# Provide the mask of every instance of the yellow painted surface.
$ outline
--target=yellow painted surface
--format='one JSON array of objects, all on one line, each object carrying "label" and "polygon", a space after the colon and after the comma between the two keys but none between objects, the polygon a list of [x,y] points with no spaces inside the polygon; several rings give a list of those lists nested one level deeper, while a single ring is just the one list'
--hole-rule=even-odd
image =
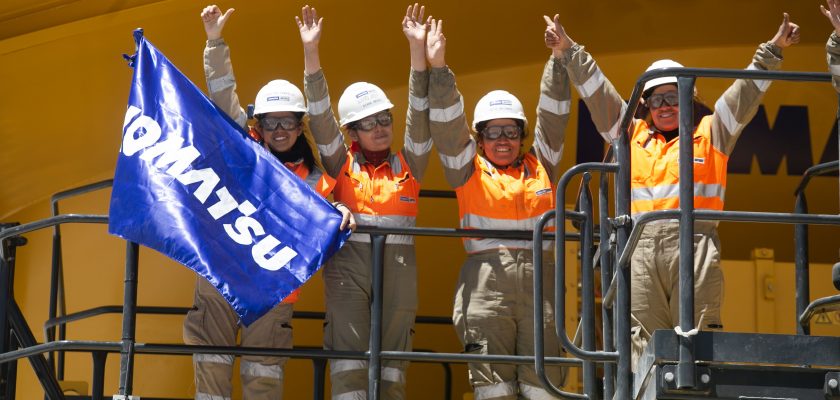
[{"label": "yellow painted surface", "polygon": [[[112,176],[132,72],[119,55],[133,52],[131,30],[137,27],[190,78],[204,89],[201,57],[204,35],[198,13],[205,3],[191,0],[103,2],[59,0],[8,0],[0,8],[0,221],[30,222],[48,216],[50,194]],[[432,14],[445,19],[449,50],[447,60],[456,73],[469,119],[475,99],[491,89],[503,88],[519,96],[533,122],[541,68],[549,53],[542,45],[542,14],[562,13],[568,32],[591,51],[621,94],[627,97],[636,78],[652,60],[668,57],[694,67],[743,68],[748,62],[757,44],[772,37],[785,9],[803,28],[803,43],[785,51],[784,69],[826,72],[823,44],[830,31],[814,2],[759,1],[701,1],[664,4],[656,1],[559,3],[546,0],[512,3],[497,0],[456,2],[436,0],[427,3]],[[726,287],[723,315],[726,331],[794,333],[792,227],[723,222],[721,229]],[[367,80],[382,85],[399,114],[405,110],[408,54],[399,24],[405,5],[395,2],[326,0],[315,5],[326,19],[321,56],[334,101],[352,81]],[[238,9],[224,33],[232,49],[240,96],[247,104],[264,82],[279,76],[302,84],[302,53],[292,18],[302,3],[255,0],[219,4]],[[105,226],[77,225],[63,227],[68,312],[122,303],[124,243],[106,234]],[[457,239],[417,238],[419,315],[450,316],[455,282],[464,254]],[[28,233],[29,244],[18,252],[15,294],[39,342],[45,338],[41,325],[47,318],[51,232]],[[771,126],[780,105],[807,105],[815,163],[827,140],[837,106],[837,96],[828,84],[777,83],[772,85],[764,102]],[[777,175],[730,175],[726,199],[729,210],[791,211],[798,177],[787,175],[783,164]],[[141,250],[140,305],[191,306],[194,274],[149,249]],[[190,357],[137,356],[134,394],[151,397],[189,397],[193,390]],[[837,293],[827,278],[837,254],[837,229],[812,227],[812,231],[812,298]],[[139,316],[137,337],[140,342],[181,343],[181,316]],[[70,325],[68,339],[119,341],[120,317],[109,314]],[[438,365],[414,363],[409,371],[409,398],[428,398],[442,392],[442,371]],[[418,226],[455,227],[458,221],[454,200],[423,199]],[[461,351],[450,327],[418,326],[414,347],[449,352]],[[813,212],[837,214],[837,178],[818,178],[811,184],[809,204]],[[286,398],[311,398],[311,363],[293,359],[286,371]],[[63,213],[107,213],[108,191],[61,203]],[[322,336],[320,321],[300,321],[295,324],[296,346],[320,346]],[[297,308],[308,311],[324,310],[320,274],[307,284]],[[90,381],[91,361],[86,353],[68,355],[67,381]],[[41,398],[42,394],[26,361],[19,368],[18,398]],[[573,102],[562,169],[572,167],[577,143],[577,102]],[[699,94],[711,104],[729,84],[728,80],[699,80]],[[432,156],[424,188],[447,189],[437,157]],[[116,393],[119,368],[118,355],[108,356],[105,394]],[[470,391],[464,365],[453,365],[455,399]],[[828,323],[813,323],[813,334],[838,335],[839,315],[829,315]],[[773,261],[750,259],[755,248],[772,248]],[[773,276],[773,299],[764,294],[765,276]],[[573,283],[569,283],[569,311],[576,310]],[[671,28],[658,22],[689,15]],[[576,247],[570,246],[567,259],[575,260]],[[577,323],[569,313],[570,336]],[[398,117],[394,132],[404,129]],[[401,144],[401,135],[395,135],[395,148]]]}]

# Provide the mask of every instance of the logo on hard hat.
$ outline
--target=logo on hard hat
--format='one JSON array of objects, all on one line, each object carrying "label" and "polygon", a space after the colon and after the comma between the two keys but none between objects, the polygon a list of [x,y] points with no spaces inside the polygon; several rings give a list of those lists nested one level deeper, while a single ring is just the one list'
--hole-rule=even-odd
[{"label": "logo on hard hat", "polygon": [[266,98],[267,103],[268,102],[273,101],[281,101],[290,102],[291,100],[289,96],[287,95],[285,96],[270,96]]},{"label": "logo on hard hat", "polygon": [[498,105],[507,106],[512,106],[512,102],[509,100],[495,100],[490,102],[490,106],[500,106]]},{"label": "logo on hard hat", "polygon": [[354,97],[359,98],[360,98],[369,94],[369,91],[365,90],[355,95],[357,96]]}]

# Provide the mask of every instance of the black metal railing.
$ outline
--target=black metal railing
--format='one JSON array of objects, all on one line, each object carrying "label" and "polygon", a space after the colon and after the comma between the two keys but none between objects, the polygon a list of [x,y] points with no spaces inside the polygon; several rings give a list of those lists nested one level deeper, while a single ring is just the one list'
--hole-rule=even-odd
[{"label": "black metal railing", "polygon": [[[532,232],[489,231],[442,228],[386,228],[361,226],[356,232],[370,234],[373,251],[373,303],[371,307],[371,332],[369,352],[343,352],[303,349],[282,350],[257,348],[145,344],[136,343],[134,336],[136,314],[144,309],[136,306],[137,246],[129,243],[127,253],[122,337],[119,342],[60,341],[37,344],[25,335],[18,341],[22,348],[0,352],[0,364],[26,357],[31,360],[50,398],[54,398],[54,376],[42,376],[44,372],[53,373],[41,354],[59,351],[121,352],[120,395],[130,395],[134,354],[192,354],[197,352],[213,354],[265,355],[315,359],[343,358],[369,360],[369,397],[378,398],[381,360],[401,360],[456,363],[483,362],[534,364],[546,389],[564,398],[599,398],[595,373],[598,363],[604,367],[603,395],[623,399],[632,397],[630,329],[630,283],[629,260],[644,227],[652,221],[667,219],[678,220],[680,233],[679,328],[686,333],[694,329],[693,231],[695,221],[730,221],[770,223],[840,225],[840,215],[807,214],[803,189],[814,173],[806,174],[797,192],[797,212],[790,213],[696,210],[693,203],[693,162],[680,163],[679,209],[647,213],[632,221],[630,214],[630,158],[628,134],[621,134],[613,144],[616,163],[585,163],[573,167],[562,176],[558,184],[556,209],[541,216],[539,228]],[[544,233],[541,226],[555,219],[556,236],[563,239],[555,241],[555,301],[556,333],[563,346],[577,358],[545,357],[542,329],[535,329],[535,356],[478,355],[449,353],[384,351],[381,346],[382,290],[382,257],[386,236],[392,234],[428,236],[519,239],[541,241],[555,238],[554,234]],[[829,82],[830,75],[823,73],[681,68],[648,71],[636,82],[618,132],[628,132],[645,81],[664,76],[677,76],[680,97],[679,158],[683,160],[692,158],[693,95],[695,78],[702,77]],[[565,331],[565,242],[569,240],[581,241],[582,348],[572,343]],[[55,282],[62,281],[59,225],[67,222],[100,223],[107,221],[104,216],[76,215],[57,215],[45,220],[0,230],[0,240],[54,225],[58,258],[53,261]],[[689,390],[696,387],[695,352],[692,335],[678,337],[679,359],[676,370],[676,388]],[[557,388],[545,375],[545,364],[582,367],[585,393],[568,393]],[[603,309],[604,350],[596,350],[595,342],[593,265],[596,253],[600,261],[603,293],[606,297]],[[807,275],[802,280],[797,273],[797,322],[827,306],[834,299],[820,300],[808,306]],[[602,174],[599,186],[600,246],[598,253],[593,252],[595,242],[592,197],[589,188],[590,170]],[[535,246],[534,263],[535,324],[542,320],[542,254],[539,246]],[[0,329],[9,321],[25,334],[27,329],[16,318],[22,317],[9,288],[0,287],[13,307],[0,308]],[[583,185],[578,200],[580,211],[565,210],[565,190],[575,175],[583,175]],[[68,315],[52,303],[48,331],[82,315]],[[610,218],[606,204],[609,198],[606,175],[610,173],[616,173],[614,185],[615,215]],[[807,274],[807,229],[803,239],[797,227],[796,247],[803,255],[803,272]],[[566,219],[580,223],[581,234],[566,233]],[[0,250],[2,272],[11,272],[6,250]],[[58,301],[63,291],[59,283],[50,296]],[[452,197],[445,192],[432,191],[432,197]],[[823,171],[824,166],[814,166],[815,170]],[[799,331],[807,334],[807,327]]]},{"label": "black metal railing", "polygon": [[[691,136],[694,129],[693,112],[694,102],[693,98],[695,79],[699,77],[822,82],[830,82],[831,76],[827,73],[685,68],[668,68],[646,72],[638,79],[628,102],[628,107],[620,122],[619,135],[612,148],[619,166],[615,183],[616,218],[613,222],[615,237],[615,251],[618,256],[617,268],[614,277],[610,279],[617,288],[609,287],[609,297],[616,303],[613,310],[627,310],[629,306],[629,259],[644,226],[653,220],[674,219],[679,221],[680,248],[679,281],[679,327],[684,333],[694,329],[694,314],[693,233],[695,220],[763,222],[840,225],[840,217],[833,215],[801,215],[776,213],[696,210],[693,202],[694,184],[692,162],[680,162],[679,209],[645,214],[631,223],[630,215],[630,152],[628,131],[640,99],[645,82],[659,77],[676,76],[680,99],[679,108],[679,160],[691,160],[693,155]],[[619,355],[618,367],[615,384],[616,395],[620,398],[631,398],[631,374],[629,345],[630,337],[630,314],[625,312],[616,312],[613,316],[615,340]],[[695,359],[692,336],[686,335],[679,338],[679,360],[676,376],[676,386],[681,389],[690,389],[696,387]],[[796,295],[807,297],[807,292]]]},{"label": "black metal railing", "polygon": [[[10,349],[0,352],[0,365],[12,364],[19,359],[41,360],[38,369],[39,380],[48,398],[63,398],[57,383],[59,374],[64,372],[64,351],[91,351],[93,361],[92,398],[103,398],[104,364],[108,353],[120,353],[119,395],[132,394],[134,359],[135,354],[191,354],[196,353],[278,356],[312,359],[315,364],[315,398],[323,398],[323,371],[326,359],[333,358],[363,359],[370,362],[372,376],[378,377],[381,360],[386,359],[441,363],[444,369],[446,399],[451,397],[451,373],[448,363],[487,362],[529,364],[534,362],[534,356],[477,355],[436,353],[419,349],[412,352],[381,351],[381,304],[372,304],[372,328],[370,352],[341,352],[298,348],[286,350],[234,347],[199,346],[160,344],[137,344],[135,338],[136,314],[155,314],[176,315],[183,314],[189,309],[182,307],[149,307],[137,306],[138,246],[132,243],[127,243],[124,289],[124,305],[102,306],[67,314],[64,306],[63,265],[61,254],[61,239],[59,226],[66,223],[107,223],[107,215],[58,215],[39,221],[0,231],[0,242],[30,232],[50,227],[54,228],[50,307],[50,317],[44,325],[45,337],[54,338],[57,327],[59,341],[49,340],[43,344],[35,343],[34,336],[20,349]],[[445,228],[421,228],[401,229],[360,226],[356,233],[370,233],[375,249],[379,248],[380,257],[374,257],[374,282],[380,282],[374,286],[374,299],[382,299],[381,293],[381,253],[384,249],[384,238],[389,234],[411,234],[417,236],[468,237],[488,237],[508,239],[531,239],[532,233],[495,230],[472,230]],[[67,323],[108,313],[121,313],[123,317],[122,337],[119,342],[66,341]],[[53,197],[53,212],[57,213],[59,200],[109,187],[111,181],[104,181],[60,193]],[[449,317],[417,316],[416,323],[451,324]],[[549,364],[573,366],[581,365],[579,360],[557,357],[545,359]],[[454,193],[445,191],[424,191],[423,196],[452,198]],[[295,312],[295,318],[323,318],[323,313],[307,312]],[[378,393],[378,378],[371,378],[370,393]],[[579,234],[569,233],[566,240],[579,240]],[[58,354],[57,358],[44,359],[43,353]],[[19,329],[32,332],[26,324]],[[7,320],[0,313],[0,321]],[[380,279],[376,279],[378,269]]]}]

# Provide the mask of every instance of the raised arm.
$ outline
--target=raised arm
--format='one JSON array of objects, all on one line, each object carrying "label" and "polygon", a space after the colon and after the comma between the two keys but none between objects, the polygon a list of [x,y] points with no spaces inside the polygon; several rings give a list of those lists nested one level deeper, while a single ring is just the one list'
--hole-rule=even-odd
[{"label": "raised arm", "polygon": [[820,7],[823,14],[828,18],[834,29],[829,38],[826,45],[828,66],[833,78],[832,83],[836,90],[840,93],[840,0],[826,0],[828,9],[821,5]]},{"label": "raised arm", "polygon": [[212,101],[243,128],[246,128],[247,120],[247,115],[240,105],[236,89],[236,84],[231,61],[229,48],[222,37],[222,32],[225,25],[234,11],[233,7],[222,14],[220,7],[211,4],[202,10],[201,16],[207,37],[207,42],[204,51],[204,69],[209,95]]},{"label": "raised arm", "polygon": [[319,50],[319,43],[323,22],[323,18],[318,17],[316,9],[307,5],[302,8],[301,16],[295,18],[300,34],[304,50],[305,62],[305,71],[304,89],[308,102],[309,127],[320,153],[322,164],[329,175],[334,178],[338,177],[346,160],[347,152],[343,136],[340,130],[331,106],[327,83],[320,65]]},{"label": "raised arm", "polygon": [[432,144],[429,128],[429,102],[428,97],[429,75],[426,60],[425,46],[428,27],[431,21],[431,16],[424,21],[425,8],[416,3],[408,7],[402,22],[402,29],[409,43],[411,69],[410,73],[409,86],[408,108],[406,116],[406,127],[404,140],[403,155],[417,181],[421,181],[427,166]]},{"label": "raised arm", "polygon": [[443,21],[431,19],[426,45],[427,58],[431,67],[430,81],[429,86],[430,128],[431,136],[438,148],[439,155],[443,165],[446,179],[453,188],[459,187],[466,183],[472,174],[475,167],[473,161],[476,155],[476,144],[472,136],[464,114],[464,106],[463,99],[455,84],[455,77],[451,70],[446,66],[445,59],[446,40],[442,30]]},{"label": "raised arm", "polygon": [[622,118],[627,109],[627,105],[611,83],[604,75],[590,54],[585,51],[584,47],[575,43],[566,32],[559,20],[559,15],[555,15],[553,19],[546,16],[544,18],[547,24],[546,35],[546,45],[552,49],[553,56],[559,59],[561,64],[567,71],[570,80],[587,106],[597,130],[606,141],[610,142],[619,137],[619,125]]},{"label": "raised arm", "polygon": [[571,94],[568,74],[561,64],[559,57],[563,55],[559,44],[555,42],[554,25],[553,21],[547,20],[545,39],[546,46],[552,50],[552,55],[545,65],[540,84],[540,96],[537,111],[537,121],[534,131],[535,136],[533,150],[547,171],[552,183],[556,182],[559,177],[559,165],[564,147],[565,133],[569,116]]},{"label": "raised arm", "polygon": [[[712,142],[715,147],[726,155],[731,154],[737,139],[746,125],[753,117],[757,111],[764,94],[772,81],[739,79],[733,83],[715,103],[712,124]],[[769,41],[759,46],[747,70],[775,70],[780,67],[782,59],[782,49],[799,42],[799,27],[791,22],[788,13],[783,13],[783,21],[774,37]]]}]

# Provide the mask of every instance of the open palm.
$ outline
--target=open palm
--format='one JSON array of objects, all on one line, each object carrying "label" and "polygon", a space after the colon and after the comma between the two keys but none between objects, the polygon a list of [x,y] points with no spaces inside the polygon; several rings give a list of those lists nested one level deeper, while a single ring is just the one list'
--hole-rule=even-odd
[{"label": "open palm", "polygon": [[827,5],[828,9],[821,5],[820,7],[821,11],[829,20],[834,28],[837,35],[840,35],[840,0],[826,0]]},{"label": "open palm", "polygon": [[443,21],[439,20],[431,19],[426,42],[426,48],[427,58],[430,64],[434,67],[441,67],[445,66],[445,55],[446,39],[443,34],[442,27]]},{"label": "open palm", "polygon": [[297,24],[300,32],[301,40],[304,45],[317,45],[320,39],[323,19],[318,17],[316,9],[312,8],[307,5],[302,8],[301,16],[295,18]]},{"label": "open palm", "polygon": [[416,3],[413,5],[409,5],[407,9],[406,14],[402,22],[402,29],[409,42],[415,44],[421,44],[425,41],[428,27],[427,21],[423,20],[426,7],[420,6]]}]

